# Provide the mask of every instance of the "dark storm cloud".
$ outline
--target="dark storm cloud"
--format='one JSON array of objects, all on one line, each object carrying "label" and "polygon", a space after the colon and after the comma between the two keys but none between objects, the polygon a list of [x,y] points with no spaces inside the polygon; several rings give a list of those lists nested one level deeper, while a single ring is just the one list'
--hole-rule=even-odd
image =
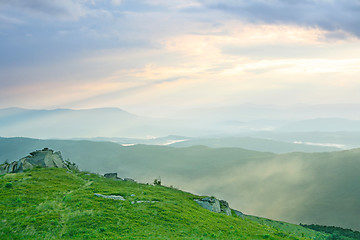
[{"label": "dark storm cloud", "polygon": [[228,1],[206,0],[200,0],[206,7],[230,13],[243,20],[255,23],[286,24],[292,24],[313,27],[317,27],[331,31],[336,31],[340,30],[348,32],[360,37],[360,30],[359,26],[360,22],[360,1],[356,0],[306,0],[302,1],[292,0],[273,0],[265,1],[261,0],[247,1]]}]

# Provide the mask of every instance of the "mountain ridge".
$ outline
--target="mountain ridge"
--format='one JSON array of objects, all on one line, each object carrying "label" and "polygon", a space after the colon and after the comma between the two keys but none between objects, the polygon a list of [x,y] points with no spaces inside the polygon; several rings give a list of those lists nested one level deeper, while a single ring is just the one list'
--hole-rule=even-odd
[{"label": "mountain ridge", "polygon": [[[79,110],[73,109],[60,109],[36,110],[17,108],[8,108],[6,109],[0,109],[0,131],[2,136],[11,137],[18,136],[38,138],[87,138],[103,136],[106,137],[120,137],[137,138],[158,137],[170,135],[184,135],[192,137],[197,137],[213,135],[226,135],[247,134],[251,135],[257,131],[266,131],[275,132],[279,130],[297,131],[301,128],[295,127],[291,128],[291,124],[296,124],[296,121],[283,119],[279,116],[276,121],[270,118],[264,120],[264,116],[259,116],[250,120],[246,120],[246,114],[234,115],[214,112],[196,117],[196,114],[190,118],[184,119],[181,116],[177,118],[155,118],[136,115],[118,108],[106,108],[84,109]],[[343,131],[353,132],[354,129],[360,132],[360,120],[350,120],[344,118],[342,121],[332,124],[330,129],[321,129],[332,132]],[[319,124],[316,124],[316,120],[310,120],[308,131],[314,130]],[[352,122],[351,127],[348,123]],[[324,124],[319,125],[323,128]]]}]

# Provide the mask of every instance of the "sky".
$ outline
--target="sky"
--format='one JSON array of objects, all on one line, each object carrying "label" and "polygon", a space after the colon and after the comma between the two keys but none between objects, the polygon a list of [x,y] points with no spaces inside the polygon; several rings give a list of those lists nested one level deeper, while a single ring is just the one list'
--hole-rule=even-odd
[{"label": "sky", "polygon": [[182,109],[255,104],[289,105],[294,104],[360,104],[360,0],[229,0],[225,1],[217,0],[65,0],[59,1],[37,0],[0,0],[0,108],[19,107],[36,109],[71,108],[75,109],[107,107],[118,107],[134,113],[146,115],[165,115],[169,112]]}]

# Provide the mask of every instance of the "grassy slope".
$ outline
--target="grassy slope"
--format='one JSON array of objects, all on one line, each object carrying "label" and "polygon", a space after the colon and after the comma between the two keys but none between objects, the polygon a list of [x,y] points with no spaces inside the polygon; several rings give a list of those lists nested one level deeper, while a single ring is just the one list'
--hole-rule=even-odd
[{"label": "grassy slope", "polygon": [[360,149],[339,152],[319,153],[308,154],[304,153],[276,154],[251,151],[235,148],[223,148],[217,149],[201,147],[176,148],[161,146],[144,146],[122,147],[114,143],[82,141],[54,140],[39,140],[19,138],[5,139],[0,138],[0,161],[17,160],[34,150],[46,147],[61,151],[65,159],[69,158],[73,162],[77,163],[81,169],[99,173],[117,172],[120,177],[132,177],[143,182],[150,182],[156,177],[161,176],[164,184],[176,186],[185,190],[206,195],[213,195],[228,201],[233,207],[253,215],[266,216],[273,219],[279,219],[289,222],[338,226],[360,231],[358,212],[360,212],[360,191],[355,183],[360,181]]},{"label": "grassy slope", "polygon": [[[353,234],[355,238],[350,237],[346,237],[350,235],[348,232],[353,233],[353,231],[348,229],[336,228],[341,230],[342,231],[338,230],[338,234],[329,235],[333,232],[330,231],[326,232],[322,231],[318,231],[318,232],[315,236],[313,231],[307,231],[312,229],[310,228],[299,228],[299,225],[292,224],[284,222],[271,220],[271,219],[262,218],[255,216],[251,216],[247,215],[246,218],[264,225],[270,226],[281,231],[289,232],[297,236],[312,236],[312,238],[319,239],[323,238],[323,236],[325,236],[320,233],[325,233],[329,234],[326,239],[333,240],[347,240],[360,239],[355,235],[357,234]],[[330,227],[321,226],[324,228],[328,228]]]},{"label": "grassy slope", "polygon": [[[326,239],[325,235],[307,229],[303,238],[298,232],[291,233],[268,226],[259,224],[251,220],[217,214],[201,208],[193,199],[197,196],[167,187],[133,183],[106,179],[97,175],[83,172],[79,173],[71,173],[63,169],[35,169],[26,173],[12,174],[7,174],[0,177],[0,239],[109,239],[233,239],[309,239]],[[118,201],[96,197],[93,193],[99,193],[107,195],[121,195],[126,197],[126,201]],[[160,202],[152,203],[142,203],[130,204],[135,200],[155,200]],[[296,228],[304,229],[297,225]]]}]

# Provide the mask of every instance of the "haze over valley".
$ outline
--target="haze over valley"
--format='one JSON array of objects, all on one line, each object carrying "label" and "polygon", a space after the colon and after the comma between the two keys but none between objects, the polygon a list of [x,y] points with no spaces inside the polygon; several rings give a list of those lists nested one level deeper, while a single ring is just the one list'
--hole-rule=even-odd
[{"label": "haze over valley", "polygon": [[[360,166],[358,159],[359,154],[360,132],[355,130],[360,127],[360,121],[333,117],[298,120],[280,119],[238,121],[234,118],[231,124],[220,127],[219,121],[231,121],[223,114],[217,119],[218,114],[194,119],[170,119],[143,117],[115,108],[76,110],[65,109],[43,110],[31,110],[16,108],[0,110],[1,131],[5,137],[0,138],[0,162],[18,160],[34,149],[41,149],[47,147],[61,151],[65,158],[78,164],[81,169],[102,174],[115,171],[121,176],[134,178],[142,182],[151,182],[154,177],[161,176],[164,183],[192,192],[204,195],[213,195],[227,200],[233,206],[249,214],[297,223],[314,223],[324,225],[333,225],[359,230],[357,213],[360,200],[360,195],[354,182],[358,182]],[[265,123],[270,128],[264,130]]]},{"label": "haze over valley", "polygon": [[[290,119],[294,116],[292,110],[275,111],[273,116],[266,110],[269,106],[256,106],[264,110],[264,114],[247,115],[247,121],[241,121],[241,115],[222,112],[199,114],[193,118],[182,116],[176,118],[142,117],[117,108],[104,108],[80,110],[63,109],[45,110],[34,110],[18,108],[0,109],[0,130],[4,136],[0,140],[0,160],[9,162],[19,159],[35,149],[50,148],[61,151],[66,159],[76,163],[83,170],[100,173],[115,172],[124,177],[131,177],[141,182],[151,182],[153,178],[160,176],[164,183],[188,191],[204,195],[214,195],[222,199],[227,199],[232,206],[249,214],[296,223],[333,225],[359,230],[357,213],[360,200],[359,191],[354,183],[360,181],[359,174],[360,120],[354,119],[338,118],[331,114],[325,116],[326,110],[317,114],[305,113],[298,119]],[[349,116],[355,112],[349,107]],[[239,114],[244,110],[239,107]]]}]

